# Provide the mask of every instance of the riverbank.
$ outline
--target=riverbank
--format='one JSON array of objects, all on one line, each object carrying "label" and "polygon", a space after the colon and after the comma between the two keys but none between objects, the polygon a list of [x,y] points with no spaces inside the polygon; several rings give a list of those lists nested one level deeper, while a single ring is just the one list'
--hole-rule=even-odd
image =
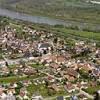
[{"label": "riverbank", "polygon": [[[0,1],[1,5],[0,6],[6,8],[10,9],[11,10],[17,11],[22,13],[26,13],[31,15],[34,16],[34,15],[48,17],[52,18],[59,19],[67,21],[67,20],[72,21],[82,22],[91,23],[96,23],[100,24],[100,8],[98,4],[94,4],[94,3],[92,4],[91,2],[87,2],[87,0],[52,0],[54,1],[48,0],[41,0],[43,1],[39,0],[38,1],[36,0],[8,0],[10,1],[6,0],[2,0]],[[95,0],[98,2],[100,1]]]},{"label": "riverbank", "polygon": [[98,32],[96,31],[100,31],[100,24],[95,24],[97,23],[94,24],[82,22],[72,21],[65,21],[57,19],[47,17],[39,16],[33,16],[26,14],[13,11],[12,11],[5,9],[0,8],[0,16],[4,16],[9,17],[13,19],[16,19],[30,22],[35,23],[43,24],[54,25],[60,25],[65,26],[71,28],[75,28],[81,30],[94,31]]}]

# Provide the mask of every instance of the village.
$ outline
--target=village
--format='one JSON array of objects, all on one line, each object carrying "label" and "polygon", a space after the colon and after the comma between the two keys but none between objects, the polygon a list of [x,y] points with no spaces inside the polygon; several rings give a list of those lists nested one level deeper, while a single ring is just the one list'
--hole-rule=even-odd
[{"label": "village", "polygon": [[[95,92],[100,91],[100,49],[96,44],[95,42],[90,42],[79,40],[57,36],[53,33],[46,31],[32,29],[26,26],[23,27],[21,31],[23,35],[21,37],[18,33],[17,29],[13,27],[10,25],[6,25],[2,30],[1,28],[0,37],[0,100],[70,100],[70,98],[74,98],[71,100],[93,100]],[[70,40],[72,43],[71,45],[69,42]]]}]

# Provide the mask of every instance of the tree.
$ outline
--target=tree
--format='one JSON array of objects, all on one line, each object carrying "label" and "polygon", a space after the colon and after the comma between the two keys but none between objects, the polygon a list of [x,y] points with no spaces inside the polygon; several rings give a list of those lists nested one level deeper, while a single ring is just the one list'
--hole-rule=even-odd
[{"label": "tree", "polygon": [[9,65],[8,62],[6,60],[5,64],[8,68]]},{"label": "tree", "polygon": [[8,25],[9,25],[9,20],[6,18],[1,18],[0,23],[1,29]]},{"label": "tree", "polygon": [[100,100],[100,95],[97,91],[95,94],[94,100]]},{"label": "tree", "polygon": [[58,39],[56,38],[54,38],[53,43],[57,43]]},{"label": "tree", "polygon": [[21,63],[22,67],[26,67],[26,65],[25,61],[21,60],[20,61],[20,65]]}]

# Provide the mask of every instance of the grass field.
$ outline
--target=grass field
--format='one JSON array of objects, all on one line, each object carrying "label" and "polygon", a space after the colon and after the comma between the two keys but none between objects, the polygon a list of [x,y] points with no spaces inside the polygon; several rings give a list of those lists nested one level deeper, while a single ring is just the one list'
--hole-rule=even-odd
[{"label": "grass field", "polygon": [[100,85],[99,85],[95,87],[89,87],[86,89],[85,90],[86,92],[92,95],[96,92],[94,91],[100,90]]},{"label": "grass field", "polygon": [[[15,10],[22,12],[23,12],[33,15],[39,15],[52,17],[61,19],[66,20],[67,20],[84,21],[92,23],[100,23],[100,5],[98,4],[93,4],[85,2],[88,0],[0,0],[1,6],[4,7]],[[95,0],[98,1],[100,0]]]},{"label": "grass field", "polygon": [[30,80],[41,77],[46,76],[43,74],[39,75],[32,75],[28,77],[27,75],[25,76],[13,76],[0,78],[0,83],[10,83],[17,82],[25,80]]},{"label": "grass field", "polygon": [[54,89],[51,93],[49,90],[45,85],[46,84],[36,85],[33,84],[29,86],[28,85],[27,89],[31,96],[34,92],[36,95],[36,93],[40,93],[43,97],[49,97],[47,98],[51,97],[55,97],[56,99],[57,96],[68,95],[69,95],[67,92],[66,93],[64,89],[63,86],[59,92],[54,91]]}]

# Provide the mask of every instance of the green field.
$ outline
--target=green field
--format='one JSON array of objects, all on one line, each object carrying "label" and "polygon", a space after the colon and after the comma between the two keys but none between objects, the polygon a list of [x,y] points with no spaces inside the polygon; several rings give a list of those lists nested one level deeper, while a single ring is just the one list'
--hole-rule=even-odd
[{"label": "green field", "polygon": [[28,79],[26,76],[21,77],[17,76],[14,76],[10,77],[6,77],[0,78],[0,83],[11,83],[20,81]]},{"label": "green field", "polygon": [[95,91],[100,90],[100,85],[99,85],[95,87],[89,87],[86,89],[83,90],[86,91],[88,93],[93,95],[95,92]]},{"label": "green field", "polygon": [[[61,19],[66,20],[83,21],[84,23],[84,21],[92,23],[100,23],[100,7],[99,3],[98,5],[85,2],[88,0],[0,0],[0,4],[1,4],[0,6],[3,7],[15,10],[22,12],[23,12],[33,15],[39,15],[52,17]],[[100,1],[98,0],[97,0],[95,1]]]},{"label": "green field", "polygon": [[13,76],[0,78],[0,83],[10,83],[17,82],[25,80],[30,80],[41,77],[46,76],[43,74],[39,74],[41,75],[36,75],[26,76],[28,75],[22,76]]},{"label": "green field", "polygon": [[66,92],[65,91],[64,89],[63,86],[59,92],[54,91],[54,90],[50,92],[50,90],[44,85],[46,84],[37,85],[31,84],[31,85],[27,87],[27,89],[31,96],[33,93],[37,94],[35,93],[39,93],[44,97],[49,97],[47,98],[51,97],[55,97],[56,99],[56,97],[62,95],[60,96],[65,95],[70,95]]}]

